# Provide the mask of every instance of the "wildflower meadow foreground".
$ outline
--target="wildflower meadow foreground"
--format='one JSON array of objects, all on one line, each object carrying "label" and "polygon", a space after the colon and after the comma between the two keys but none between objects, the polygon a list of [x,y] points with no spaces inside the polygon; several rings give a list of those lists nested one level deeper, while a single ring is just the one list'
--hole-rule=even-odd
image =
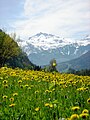
[{"label": "wildflower meadow foreground", "polygon": [[84,120],[82,119],[90,120],[90,76],[79,76],[71,74],[63,74],[55,72],[51,73],[46,72],[42,71],[34,71],[18,69],[13,69],[5,67],[0,68],[0,120]]}]

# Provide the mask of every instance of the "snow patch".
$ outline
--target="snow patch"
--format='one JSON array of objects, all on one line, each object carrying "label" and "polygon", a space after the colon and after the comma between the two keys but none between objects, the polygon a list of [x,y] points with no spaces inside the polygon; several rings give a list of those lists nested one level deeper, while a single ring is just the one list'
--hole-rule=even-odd
[{"label": "snow patch", "polygon": [[[28,47],[27,50],[30,46],[31,44],[32,46],[40,51],[45,50],[50,50],[48,51],[55,49],[66,46],[66,45],[70,45],[75,47],[76,49],[74,53],[75,54],[77,54],[78,48],[81,46],[88,46],[86,45],[90,44],[90,35],[85,38],[87,39],[81,40],[77,40],[77,41],[73,39],[68,38],[64,38],[57,36],[53,36],[55,35],[40,32],[40,33],[37,34],[31,37],[30,36],[28,40],[24,40],[18,41],[19,46],[23,47],[21,48],[25,47],[25,50],[27,46]],[[67,52],[68,56],[70,53],[69,49]],[[25,52],[29,52],[29,53],[33,51],[28,51],[28,50]],[[64,54],[63,52],[60,53]],[[35,52],[34,50],[33,52]]]}]

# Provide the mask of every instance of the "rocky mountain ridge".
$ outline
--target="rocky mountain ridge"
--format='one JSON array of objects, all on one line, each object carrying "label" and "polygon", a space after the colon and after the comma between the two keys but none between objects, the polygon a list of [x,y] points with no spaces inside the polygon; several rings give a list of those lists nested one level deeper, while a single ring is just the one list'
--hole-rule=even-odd
[{"label": "rocky mountain ridge", "polygon": [[37,34],[33,36],[29,37],[29,39],[27,40],[19,40],[17,41],[19,45],[28,56],[28,57],[34,64],[39,65],[45,65],[49,64],[50,60],[54,58],[57,60],[57,63],[64,62],[72,59],[77,58],[86,53],[90,50],[90,36],[86,36],[86,37],[80,40],[73,40],[68,38],[64,38],[50,34],[40,32],[40,33]]}]

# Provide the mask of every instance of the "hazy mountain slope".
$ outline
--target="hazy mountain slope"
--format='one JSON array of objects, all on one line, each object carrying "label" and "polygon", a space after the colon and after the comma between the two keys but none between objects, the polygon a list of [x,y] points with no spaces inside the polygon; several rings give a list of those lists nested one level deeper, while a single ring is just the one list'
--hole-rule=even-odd
[{"label": "hazy mountain slope", "polygon": [[57,69],[60,71],[65,71],[69,69],[70,68],[77,70],[86,69],[90,69],[90,51],[88,51],[88,52],[79,57],[79,58],[71,60],[71,61],[66,62],[58,64]]}]

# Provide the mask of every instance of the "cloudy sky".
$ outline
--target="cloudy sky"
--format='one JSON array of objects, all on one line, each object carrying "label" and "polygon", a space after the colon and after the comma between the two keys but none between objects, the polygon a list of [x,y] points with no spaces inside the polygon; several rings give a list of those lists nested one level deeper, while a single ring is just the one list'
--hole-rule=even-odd
[{"label": "cloudy sky", "polygon": [[6,29],[8,33],[16,32],[21,38],[28,38],[28,37],[40,32],[48,33],[61,36],[62,37],[66,37],[73,38],[77,39],[89,34],[90,36],[90,0],[0,0],[0,28],[2,28]]}]

